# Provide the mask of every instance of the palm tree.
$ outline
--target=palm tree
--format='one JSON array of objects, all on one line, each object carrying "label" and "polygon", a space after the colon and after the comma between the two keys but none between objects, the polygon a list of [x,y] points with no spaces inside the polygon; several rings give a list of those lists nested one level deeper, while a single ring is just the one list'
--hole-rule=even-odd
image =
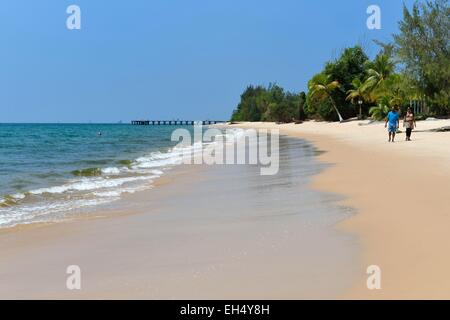
[{"label": "palm tree", "polygon": [[368,93],[369,97],[372,101],[376,101],[378,97],[384,95],[386,89],[385,82],[394,71],[395,65],[391,60],[389,56],[385,54],[381,54],[376,57],[374,61],[370,63],[368,71],[368,77],[364,83],[362,90]]},{"label": "palm tree", "polygon": [[340,87],[339,81],[332,81],[328,75],[321,73],[312,78],[309,84],[309,87],[311,98],[315,99],[318,101],[324,101],[328,99],[331,103],[337,114],[340,122],[344,121],[340,113],[332,96],[332,92]]},{"label": "palm tree", "polygon": [[359,105],[359,118],[362,119],[362,101],[366,100],[366,93],[364,90],[364,86],[362,82],[359,78],[357,78],[352,81],[353,89],[348,90],[346,99],[347,101],[351,101],[353,104],[358,103]]},{"label": "palm tree", "polygon": [[388,96],[383,96],[379,98],[377,106],[371,107],[369,111],[369,113],[373,119],[380,121],[384,119],[387,115],[391,106],[390,103],[391,98]]},{"label": "palm tree", "polygon": [[396,73],[390,75],[386,81],[386,91],[390,98],[390,105],[398,108],[408,100],[408,96],[410,96],[411,92],[411,88],[407,88],[409,84],[407,79],[404,75],[400,74],[394,74]]}]

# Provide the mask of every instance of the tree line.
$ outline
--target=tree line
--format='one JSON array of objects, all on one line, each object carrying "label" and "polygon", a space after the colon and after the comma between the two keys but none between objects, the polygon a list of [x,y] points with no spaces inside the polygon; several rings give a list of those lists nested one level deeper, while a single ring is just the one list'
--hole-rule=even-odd
[{"label": "tree line", "polygon": [[403,20],[399,22],[399,33],[394,35],[391,43],[377,42],[382,49],[371,61],[361,46],[357,45],[343,50],[339,58],[326,63],[323,69],[308,81],[308,91],[299,93],[287,92],[275,83],[266,86],[248,86],[241,96],[240,102],[231,117],[231,121],[265,121],[288,122],[309,119],[318,119],[332,121],[357,117],[364,118],[369,116],[377,120],[383,119],[391,107],[397,107],[403,111],[413,103],[420,104],[423,115],[443,116],[450,115],[450,58],[449,54],[450,10],[447,0],[437,0],[414,4],[410,11],[404,4],[403,13]]}]

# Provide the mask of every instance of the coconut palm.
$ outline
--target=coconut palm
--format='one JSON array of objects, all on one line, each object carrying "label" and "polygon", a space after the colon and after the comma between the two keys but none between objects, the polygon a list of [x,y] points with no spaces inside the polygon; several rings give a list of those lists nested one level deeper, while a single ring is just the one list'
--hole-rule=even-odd
[{"label": "coconut palm", "polygon": [[364,83],[363,87],[363,91],[367,92],[369,97],[372,101],[376,101],[379,97],[385,94],[386,88],[386,81],[393,72],[395,68],[395,64],[391,60],[389,56],[385,54],[381,54],[376,57],[374,61],[370,63],[368,71],[368,77]]},{"label": "coconut palm", "polygon": [[407,78],[402,74],[393,74],[388,77],[386,84],[386,91],[390,98],[390,105],[398,108],[404,104],[413,93],[413,88],[411,88],[410,84]]},{"label": "coconut palm", "polygon": [[340,113],[332,96],[332,92],[340,87],[339,81],[332,81],[330,77],[325,74],[321,73],[312,78],[309,83],[309,87],[311,98],[321,102],[324,101],[329,100],[338,115],[340,123],[343,119]]},{"label": "coconut palm", "polygon": [[403,89],[403,85],[404,80],[401,75],[397,74],[392,74],[385,80],[384,84],[383,95],[378,97],[377,102],[377,106],[370,109],[370,113],[373,118],[377,120],[380,120],[384,118],[391,107],[400,108],[406,99],[406,94]]},{"label": "coconut palm", "polygon": [[353,104],[358,103],[359,105],[359,118],[362,119],[362,105],[360,102],[361,100],[361,102],[366,100],[366,94],[363,82],[358,78],[357,78],[352,81],[352,83],[353,89],[348,90],[346,99],[347,101],[351,101]]},{"label": "coconut palm", "polygon": [[387,96],[383,96],[378,99],[378,101],[377,106],[370,108],[369,113],[373,119],[377,120],[379,121],[385,119],[389,111],[391,104],[390,105],[391,97]]}]

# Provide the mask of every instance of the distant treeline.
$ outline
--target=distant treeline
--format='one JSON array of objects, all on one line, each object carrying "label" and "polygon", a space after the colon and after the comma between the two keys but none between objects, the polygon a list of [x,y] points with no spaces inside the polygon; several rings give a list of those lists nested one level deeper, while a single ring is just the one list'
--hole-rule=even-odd
[{"label": "distant treeline", "polygon": [[340,57],[325,64],[324,69],[309,80],[307,93],[303,92],[298,93],[288,92],[276,84],[271,84],[267,87],[263,86],[249,86],[241,96],[241,99],[231,118],[232,121],[266,121],[287,122],[308,119],[339,120],[358,116],[363,118],[369,116],[375,119],[383,119],[391,107],[405,109],[413,103],[420,104],[422,112],[428,115],[440,116],[450,114],[450,36],[450,9],[447,0],[436,0],[423,3],[416,3],[410,12],[404,5],[404,18],[399,23],[400,33],[393,36],[393,42],[389,43],[376,42],[381,46],[380,52],[373,60],[369,59],[362,47],[358,46],[344,49]]},{"label": "distant treeline", "polygon": [[305,104],[306,96],[304,92],[297,94],[286,92],[279,85],[271,84],[268,88],[261,86],[249,86],[241,96],[241,100],[232,117],[232,121],[267,121],[288,122],[294,119],[299,119],[304,118],[302,107]]}]

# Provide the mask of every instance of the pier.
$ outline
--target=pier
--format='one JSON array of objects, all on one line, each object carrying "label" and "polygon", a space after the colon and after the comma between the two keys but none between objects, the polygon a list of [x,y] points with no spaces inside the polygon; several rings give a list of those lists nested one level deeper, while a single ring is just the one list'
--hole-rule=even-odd
[{"label": "pier", "polygon": [[216,120],[192,121],[193,120],[191,120],[135,120],[131,121],[132,126],[133,125],[193,125],[199,123],[203,125],[211,125],[221,123],[225,123],[228,121]]}]

